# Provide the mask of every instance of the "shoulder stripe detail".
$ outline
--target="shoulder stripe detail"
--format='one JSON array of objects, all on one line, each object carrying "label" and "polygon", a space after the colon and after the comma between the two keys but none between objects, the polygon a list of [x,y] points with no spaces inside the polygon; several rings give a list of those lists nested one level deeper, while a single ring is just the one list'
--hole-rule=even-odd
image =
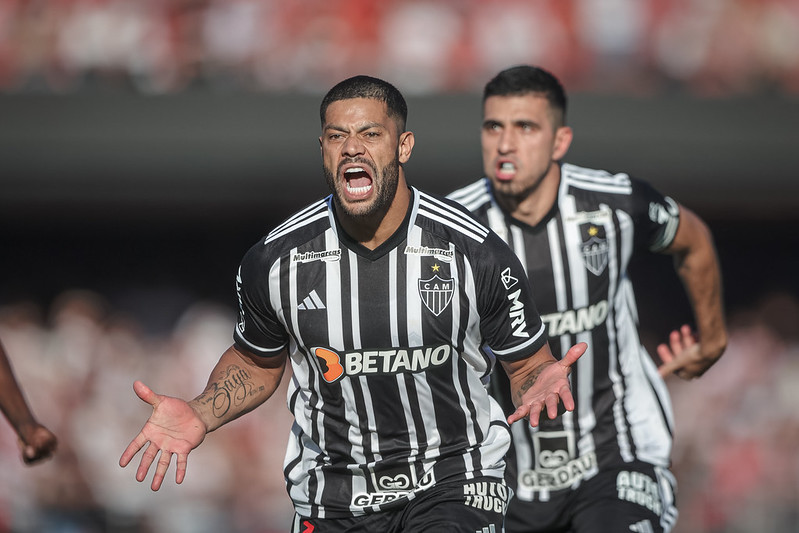
[{"label": "shoulder stripe detail", "polygon": [[668,211],[670,216],[659,240],[651,245],[650,250],[654,252],[660,252],[669,246],[673,241],[679,225],[680,217],[680,209],[678,204],[670,197],[666,196],[665,200],[669,207]]},{"label": "shoulder stripe detail", "polygon": [[492,348],[492,352],[498,356],[502,356],[510,354],[515,353],[524,348],[532,345],[538,341],[542,336],[545,332],[545,323],[542,322],[541,326],[534,336],[529,339],[523,343],[512,348],[503,350],[496,350]]},{"label": "shoulder stripe detail", "polygon": [[328,204],[326,199],[318,201],[292,216],[274,229],[268,234],[263,244],[267,244],[315,221],[328,216]]},{"label": "shoulder stripe detail", "polygon": [[612,174],[606,171],[585,168],[565,163],[562,167],[562,175],[569,184],[583,189],[595,191],[628,195],[632,193],[632,186],[630,176],[624,173]]},{"label": "shoulder stripe detail", "polygon": [[420,193],[418,213],[428,218],[440,222],[481,243],[482,243],[490,232],[487,228],[461,211],[424,193]]},{"label": "shoulder stripe detail", "polygon": [[252,352],[258,355],[266,357],[274,357],[287,347],[285,345],[275,348],[264,348],[256,345],[247,340],[239,331],[237,327],[234,333],[234,340],[240,343]]},{"label": "shoulder stripe detail", "polygon": [[448,195],[449,198],[461,204],[469,210],[473,212],[482,205],[486,204],[491,202],[491,195],[488,188],[487,180],[484,178],[476,182],[453,192]]}]

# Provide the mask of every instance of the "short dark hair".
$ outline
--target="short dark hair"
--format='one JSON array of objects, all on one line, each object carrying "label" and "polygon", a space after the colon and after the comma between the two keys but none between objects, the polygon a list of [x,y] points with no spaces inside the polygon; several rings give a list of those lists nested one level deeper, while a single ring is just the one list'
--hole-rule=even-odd
[{"label": "short dark hair", "polygon": [[407,120],[407,104],[401,92],[391,84],[381,79],[364,75],[358,75],[342,81],[329,90],[323,99],[320,108],[320,117],[323,128],[325,123],[327,109],[331,103],[342,100],[358,98],[366,98],[373,99],[386,103],[388,116],[396,121],[400,133],[404,132]]},{"label": "short dark hair", "polygon": [[567,98],[564,88],[558,79],[551,73],[539,67],[526,65],[520,65],[505,69],[499,73],[486,84],[483,94],[483,104],[490,96],[522,96],[528,94],[536,94],[545,97],[556,114],[555,118],[561,123],[556,126],[563,126],[566,122]]}]

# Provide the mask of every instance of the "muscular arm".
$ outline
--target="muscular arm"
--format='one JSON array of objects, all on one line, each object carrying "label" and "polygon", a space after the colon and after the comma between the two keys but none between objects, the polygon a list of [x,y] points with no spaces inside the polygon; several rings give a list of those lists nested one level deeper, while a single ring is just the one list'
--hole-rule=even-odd
[{"label": "muscular arm", "polygon": [[[688,296],[697,325],[699,342],[695,343],[690,337],[690,329],[685,327],[680,331],[672,332],[670,337],[671,353],[666,357],[669,361],[661,367],[661,374],[666,375],[675,371],[682,378],[691,379],[700,376],[720,358],[726,348],[727,342],[727,331],[724,317],[721,275],[719,264],[710,230],[700,218],[684,206],[680,206],[680,222],[675,238],[665,252],[673,255],[675,267]],[[657,350],[663,357],[665,345],[661,345]]]},{"label": "muscular arm", "polygon": [[280,384],[286,365],[286,351],[277,356],[268,358],[259,357],[231,346],[223,354],[211,373],[205,391],[188,403],[204,423],[208,433],[261,405],[273,394]]},{"label": "muscular arm", "polygon": [[512,399],[517,409],[508,419],[508,424],[529,416],[530,425],[534,427],[538,425],[541,411],[545,408],[550,419],[554,419],[558,414],[558,406],[561,402],[567,411],[574,410],[574,402],[568,378],[571,367],[585,351],[587,346],[584,342],[570,348],[561,361],[556,360],[550,351],[549,346],[545,345],[530,357],[519,361],[509,362],[501,362],[509,378]]}]

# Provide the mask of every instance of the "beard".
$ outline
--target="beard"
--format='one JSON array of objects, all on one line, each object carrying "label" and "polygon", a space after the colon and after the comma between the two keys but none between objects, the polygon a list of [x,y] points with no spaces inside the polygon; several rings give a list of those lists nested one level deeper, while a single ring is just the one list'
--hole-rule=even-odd
[{"label": "beard", "polygon": [[334,173],[323,164],[323,170],[328,187],[332,194],[336,206],[349,216],[356,218],[365,218],[385,214],[392,203],[398,187],[400,163],[397,156],[379,171],[372,162],[362,158],[354,158],[343,161],[339,164],[339,168],[346,164],[355,163],[367,166],[372,170],[372,185],[374,193],[370,200],[352,203],[347,203],[343,201],[342,187],[346,187],[346,182],[336,178],[341,172]]}]

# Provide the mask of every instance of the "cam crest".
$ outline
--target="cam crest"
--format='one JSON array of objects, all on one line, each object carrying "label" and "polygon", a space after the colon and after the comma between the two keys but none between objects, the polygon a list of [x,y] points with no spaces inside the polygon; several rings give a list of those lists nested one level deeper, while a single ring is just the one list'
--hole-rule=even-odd
[{"label": "cam crest", "polygon": [[609,246],[604,235],[604,228],[591,224],[581,227],[582,244],[580,246],[586,268],[595,275],[598,276],[604,271],[608,263],[609,255]]},{"label": "cam crest", "polygon": [[418,289],[420,297],[426,308],[432,312],[436,316],[440,315],[449,305],[452,299],[454,288],[454,283],[453,279],[444,279],[437,274],[429,279],[424,280],[418,279]]}]

